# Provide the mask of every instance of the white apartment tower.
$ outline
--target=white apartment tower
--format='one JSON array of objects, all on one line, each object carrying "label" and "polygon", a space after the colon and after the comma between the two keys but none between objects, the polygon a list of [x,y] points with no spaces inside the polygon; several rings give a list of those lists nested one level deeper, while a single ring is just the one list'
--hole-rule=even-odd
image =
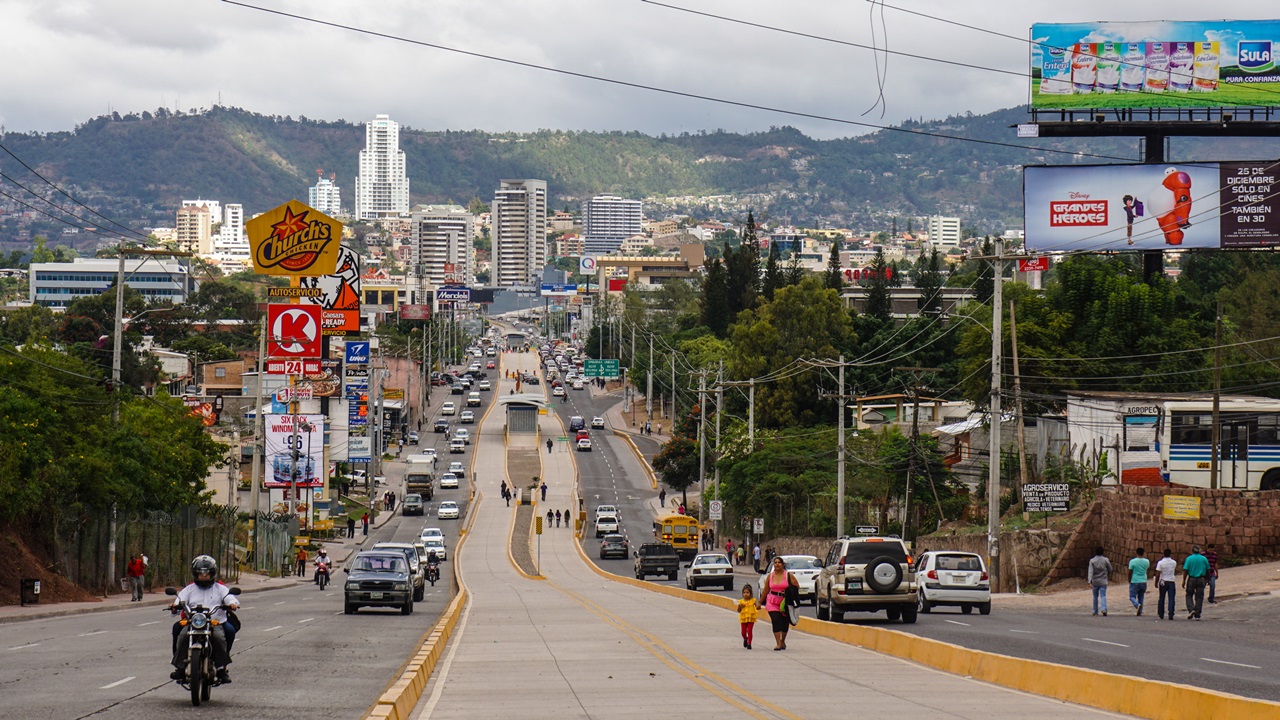
[{"label": "white apartment tower", "polygon": [[472,240],[474,217],[463,208],[455,205],[419,205],[412,214],[411,229],[413,262],[429,285],[461,284],[472,285],[474,278],[474,256]]},{"label": "white apartment tower", "polygon": [[189,252],[201,255],[206,255],[212,252],[212,215],[209,207],[203,204],[197,205],[185,203],[177,212],[175,228],[175,236],[177,249],[183,252]]},{"label": "white apartment tower", "polygon": [[959,246],[961,238],[961,220],[955,217],[929,216],[927,229],[929,244],[934,248],[942,249],[947,248],[955,248]]},{"label": "white apartment tower", "polygon": [[220,232],[212,238],[212,250],[210,258],[227,274],[240,272],[251,267],[250,247],[245,232],[244,224],[245,220],[243,206],[237,203],[226,204],[223,210],[224,216]]},{"label": "white apartment tower", "polygon": [[399,148],[399,124],[389,119],[388,115],[378,115],[366,125],[366,148],[359,152],[359,168],[355,183],[355,218],[361,220],[372,220],[409,215],[409,183],[406,172],[405,155]]},{"label": "white apartment tower", "polygon": [[315,186],[308,188],[308,205],[313,208],[331,217],[337,216],[341,211],[340,189],[335,183],[335,174],[331,173],[328,178],[323,177],[322,171],[318,171],[318,181]]},{"label": "white apartment tower", "polygon": [[598,195],[582,202],[582,220],[586,254],[592,255],[609,254],[618,251],[625,239],[642,233],[643,218],[641,201],[624,199],[613,195]]},{"label": "white apartment tower", "polygon": [[521,180],[501,180],[492,205],[492,283],[497,286],[531,285],[539,287],[546,260],[547,185],[544,180],[525,179]]}]

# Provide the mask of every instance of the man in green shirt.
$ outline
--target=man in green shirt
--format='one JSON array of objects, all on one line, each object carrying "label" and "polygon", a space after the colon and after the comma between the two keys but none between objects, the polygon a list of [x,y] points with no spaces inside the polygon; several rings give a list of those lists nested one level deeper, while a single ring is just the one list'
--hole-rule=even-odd
[{"label": "man in green shirt", "polygon": [[1139,547],[1136,552],[1136,556],[1129,561],[1130,578],[1129,597],[1131,604],[1135,607],[1137,615],[1142,615],[1144,601],[1148,580],[1147,574],[1150,567],[1150,562],[1145,556],[1145,548]]},{"label": "man in green shirt", "polygon": [[1183,564],[1183,585],[1188,613],[1188,619],[1200,619],[1203,606],[1204,593],[1210,569],[1210,565],[1199,544],[1192,547],[1192,554],[1187,557]]}]

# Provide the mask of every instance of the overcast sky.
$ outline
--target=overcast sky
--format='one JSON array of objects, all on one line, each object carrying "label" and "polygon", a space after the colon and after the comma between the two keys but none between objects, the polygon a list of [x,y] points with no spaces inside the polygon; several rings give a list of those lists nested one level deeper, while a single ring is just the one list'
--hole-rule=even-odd
[{"label": "overcast sky", "polygon": [[[820,138],[861,134],[865,128],[613,86],[275,16],[215,0],[0,0],[0,123],[7,131],[60,131],[112,110],[125,114],[164,106],[186,110],[220,103],[266,114],[363,121],[382,113],[417,129],[537,130],[638,130],[648,133],[712,130],[751,131],[789,124]],[[425,42],[648,85],[742,102],[880,124],[984,112],[1027,102],[1027,78],[896,56],[888,57],[883,119],[877,102],[877,74],[873,52],[692,15],[634,0],[247,0],[252,4]],[[1029,45],[855,0],[661,0],[671,4],[855,43],[887,45],[889,49],[1025,73]],[[902,7],[1027,39],[1031,23],[1101,20],[1202,19],[1218,14],[1201,0],[1150,2],[1007,0],[895,0]],[[1264,19],[1265,2],[1231,8],[1254,13],[1240,19]]]}]

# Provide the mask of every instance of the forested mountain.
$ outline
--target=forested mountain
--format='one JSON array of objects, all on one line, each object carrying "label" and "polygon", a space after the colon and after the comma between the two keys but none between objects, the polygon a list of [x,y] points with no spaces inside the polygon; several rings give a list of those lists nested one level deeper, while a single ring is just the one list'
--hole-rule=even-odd
[{"label": "forested mountain", "polygon": [[[413,202],[489,200],[499,178],[546,178],[555,210],[599,191],[641,198],[722,195],[747,196],[761,218],[806,225],[820,220],[867,230],[887,229],[891,217],[937,213],[957,215],[981,231],[1021,226],[1021,164],[1089,162],[1088,153],[1136,159],[1136,140],[1034,140],[1031,149],[946,139],[890,130],[849,138],[817,141],[788,126],[748,135],[718,131],[653,137],[636,132],[584,132],[545,130],[526,134],[418,130],[402,126],[401,145],[406,154]],[[291,198],[304,199],[319,170],[336,173],[346,206],[351,204],[359,151],[364,145],[364,124],[261,115],[235,108],[220,108],[178,115],[167,110],[97,117],[68,132],[0,134],[7,149],[106,215],[137,225],[170,225],[180,199],[200,197],[244,204],[249,213],[260,212]],[[986,114],[906,123],[898,129],[1016,144],[1012,126],[1028,120],[1024,107]],[[1262,143],[1183,141],[1172,148],[1171,159],[1250,158],[1275,154]],[[11,243],[17,234],[17,220],[10,214],[0,220],[0,243]],[[0,163],[6,174],[39,183],[6,155]],[[10,200],[0,197],[0,208],[19,209]],[[49,220],[43,224],[57,233],[61,226]]]}]

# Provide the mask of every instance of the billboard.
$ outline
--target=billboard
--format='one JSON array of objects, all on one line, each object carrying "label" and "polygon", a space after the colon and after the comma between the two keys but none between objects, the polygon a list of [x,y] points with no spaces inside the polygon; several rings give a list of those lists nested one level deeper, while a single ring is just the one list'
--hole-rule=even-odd
[{"label": "billboard", "polygon": [[342,229],[341,223],[296,200],[291,201],[247,221],[244,226],[250,243],[255,274],[283,276],[313,276],[334,274],[337,265]]},{"label": "billboard", "polygon": [[267,358],[302,359],[319,358],[321,351],[321,308],[314,305],[273,304],[268,304],[268,324],[269,332],[267,350]]},{"label": "billboard", "polygon": [[400,305],[400,320],[430,320],[431,316],[431,307],[429,304],[409,305]]},{"label": "billboard", "polygon": [[339,246],[335,272],[331,274],[314,276],[296,276],[293,282],[301,290],[307,291],[299,295],[300,304],[318,304],[322,310],[322,330],[325,335],[344,335],[360,331],[360,307],[361,295],[360,256],[348,246]]},{"label": "billboard", "polygon": [[1244,161],[1179,164],[1032,166],[1024,168],[1024,203],[1026,244],[1028,251],[1139,250],[1202,248],[1245,248],[1270,247],[1280,243],[1280,214],[1274,209],[1280,163],[1269,161]]},{"label": "billboard", "polygon": [[1275,66],[1273,47],[1280,49],[1280,20],[1208,21],[1095,22],[1032,25],[1031,109],[1106,109],[1220,107],[1280,107],[1280,69]]},{"label": "billboard", "polygon": [[[266,436],[265,453],[271,468],[264,478],[264,487],[273,488],[289,487],[295,470],[298,487],[323,487],[323,481],[320,471],[323,467],[324,415],[267,415],[266,420]],[[295,420],[298,424],[295,438]],[[297,452],[296,460],[294,453],[295,448]]]}]

